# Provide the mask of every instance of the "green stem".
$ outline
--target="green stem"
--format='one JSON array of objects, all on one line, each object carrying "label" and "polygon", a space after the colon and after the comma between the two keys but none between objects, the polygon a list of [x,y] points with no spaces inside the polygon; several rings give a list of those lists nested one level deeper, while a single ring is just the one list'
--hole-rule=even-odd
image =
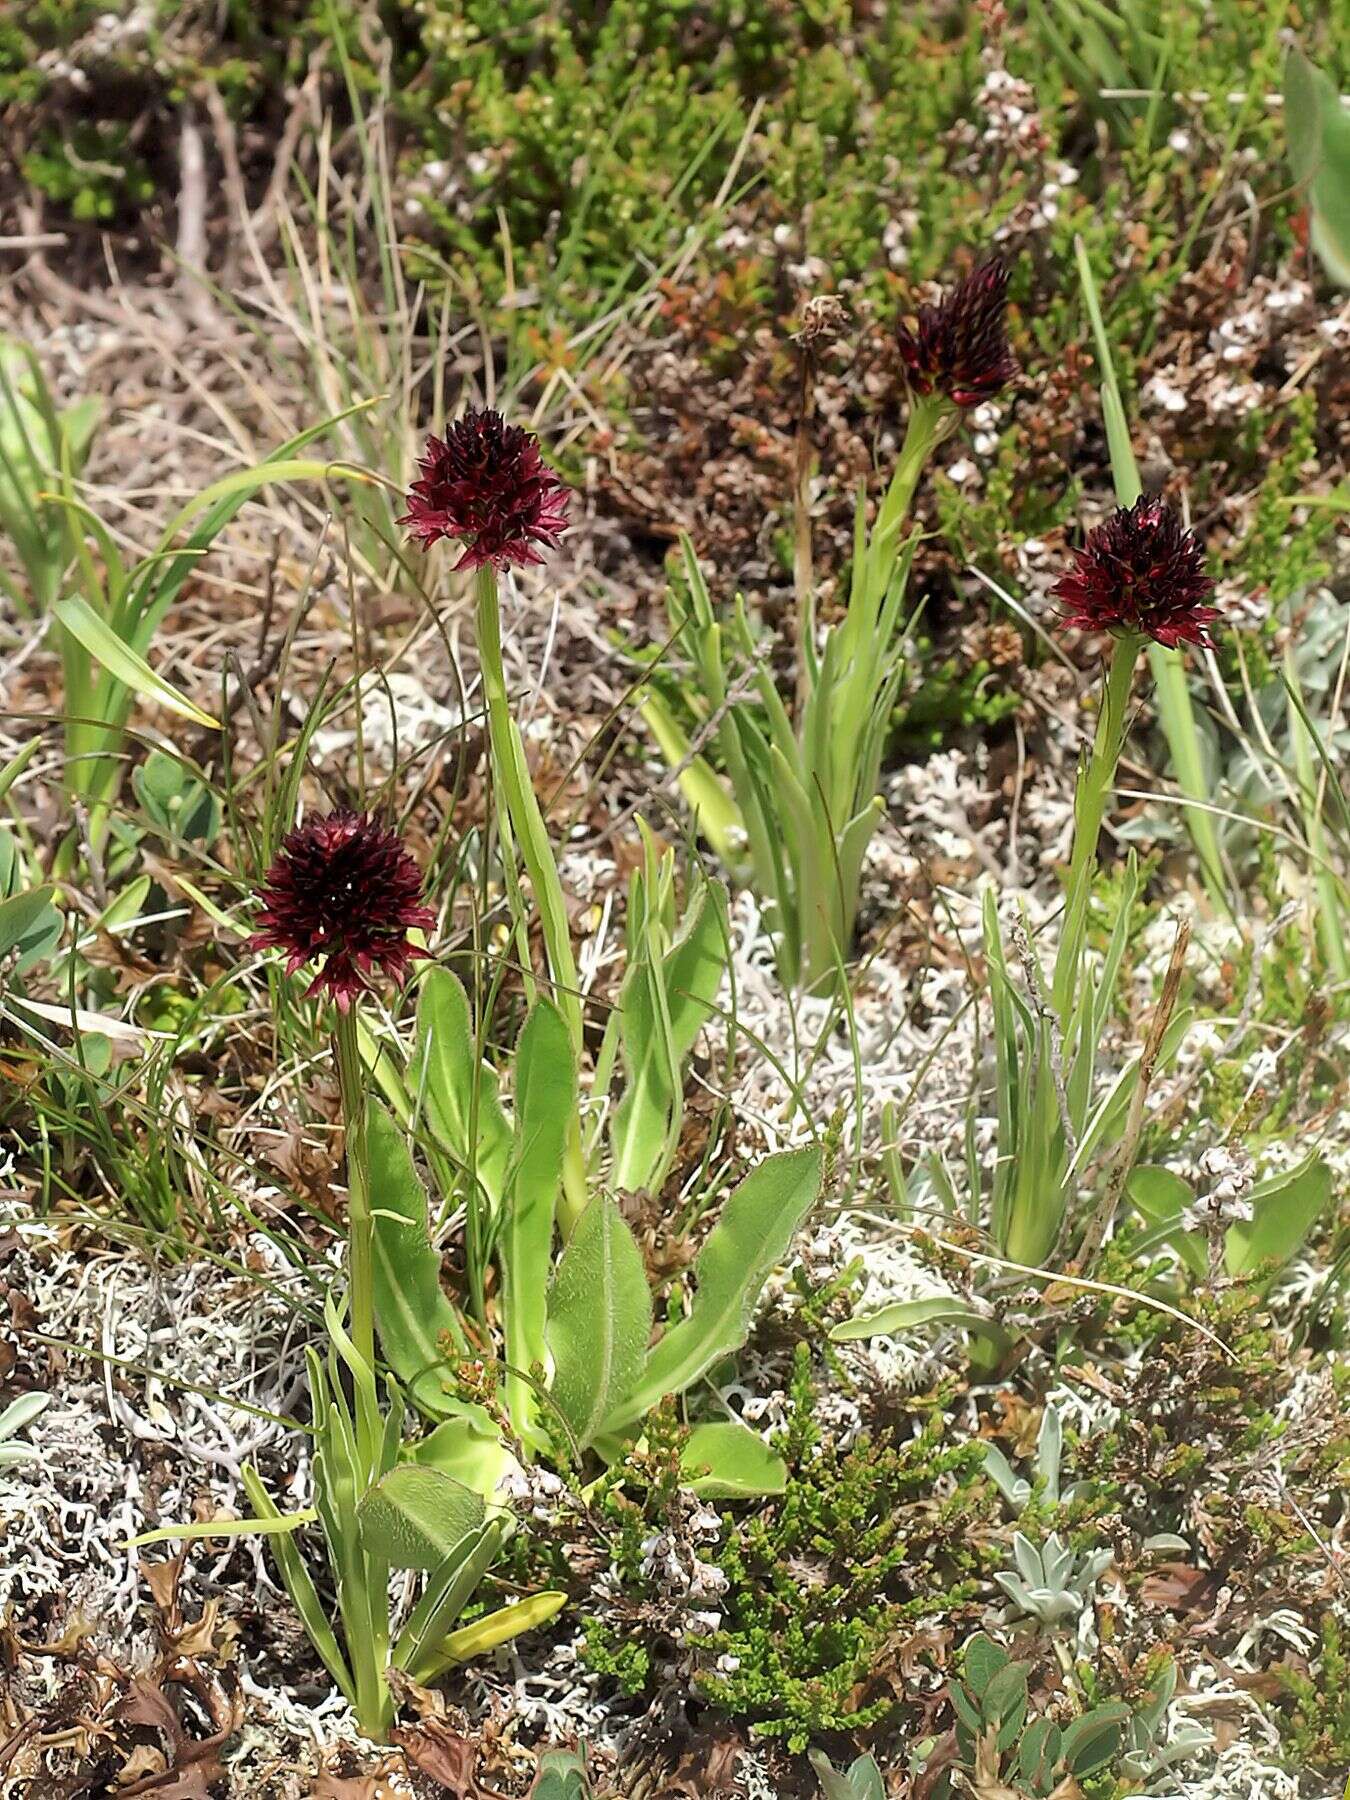
[{"label": "green stem", "polygon": [[878,537],[888,529],[894,531],[893,550],[898,549],[899,526],[909,514],[918,482],[929,457],[934,449],[950,432],[956,420],[950,407],[940,396],[929,396],[912,402],[905,434],[892,478],[878,513],[875,530]]},{"label": "green stem", "polygon": [[[495,570],[486,565],[477,571],[475,581],[477,645],[488,713],[488,726],[495,781],[539,910],[555,1000],[569,1028],[578,1069],[582,1063],[583,1037],[579,984],[564,899],[543,816],[530,781],[521,736],[511,715],[502,657],[499,602]],[[586,1204],[587,1189],[579,1119],[574,1113],[565,1144],[560,1222],[567,1236]]]},{"label": "green stem", "polygon": [[1136,633],[1117,638],[1113,648],[1095,738],[1089,759],[1079,774],[1075,805],[1074,835],[1063,927],[1054,972],[1053,1005],[1065,1030],[1076,999],[1093,881],[1096,872],[1098,842],[1128,725],[1128,706],[1134,672],[1143,641]]},{"label": "green stem", "polygon": [[334,1040],[343,1116],[348,1190],[348,1272],[351,1339],[356,1351],[373,1376],[375,1366],[373,1218],[370,1205],[369,1164],[366,1125],[366,1092],[355,1009],[338,1011]]}]

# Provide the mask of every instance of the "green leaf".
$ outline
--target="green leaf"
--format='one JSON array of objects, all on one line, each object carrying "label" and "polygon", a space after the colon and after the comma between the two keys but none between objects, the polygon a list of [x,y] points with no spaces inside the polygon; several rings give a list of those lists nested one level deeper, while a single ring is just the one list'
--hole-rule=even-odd
[{"label": "green leaf", "polygon": [[138,800],[149,818],[170,838],[210,844],[218,834],[222,818],[222,803],[208,785],[175,756],[157,748],[132,773],[132,785]]},{"label": "green leaf", "polygon": [[960,1681],[953,1680],[949,1687],[949,1696],[959,1724],[964,1726],[969,1733],[976,1737],[983,1731],[983,1718],[972,1696]]},{"label": "green leaf", "polygon": [[728,1420],[694,1425],[681,1454],[682,1484],[706,1498],[731,1499],[775,1495],[785,1492],[788,1471],[785,1461],[767,1445],[760,1435],[738,1421]]},{"label": "green leaf", "polygon": [[615,1201],[602,1193],[591,1200],[578,1222],[560,1260],[548,1301],[547,1343],[554,1362],[552,1395],[582,1449],[591,1444],[607,1419],[621,1407],[642,1373],[652,1326],[652,1303],[642,1254]]},{"label": "green leaf", "polygon": [[1335,95],[1334,87],[1297,46],[1292,46],[1286,58],[1283,87],[1285,129],[1287,138],[1289,162],[1295,183],[1301,186],[1311,181],[1321,162],[1322,126],[1322,109],[1327,88]]},{"label": "green leaf", "polygon": [[1139,1164],[1130,1171],[1125,1191],[1145,1218],[1157,1225],[1180,1224],[1183,1209],[1192,1203],[1194,1196],[1191,1186],[1182,1177],[1159,1165]]},{"label": "green leaf", "polygon": [[1101,1768],[1118,1753],[1125,1728],[1130,1716],[1130,1709],[1122,1703],[1112,1703],[1097,1708],[1070,1723],[1063,1731],[1061,1752],[1064,1763],[1074,1776],[1086,1776]]},{"label": "green leaf", "polygon": [[1022,1736],[1019,1746],[1018,1758],[1022,1781],[1036,1793],[1047,1792],[1061,1754],[1062,1741],[1060,1731],[1053,1721],[1039,1717],[1028,1726]]},{"label": "green leaf", "polygon": [[1337,95],[1323,102],[1321,161],[1311,189],[1311,241],[1332,279],[1342,286],[1350,286],[1350,115]]},{"label": "green leaf", "polygon": [[1294,1170],[1257,1185],[1251,1195],[1255,1215],[1250,1225],[1232,1225],[1226,1237],[1226,1264],[1231,1277],[1250,1274],[1268,1262],[1281,1267],[1294,1255],[1315,1223],[1329,1207],[1332,1189],[1332,1171],[1325,1161],[1316,1157],[1307,1159]]},{"label": "green leaf", "polygon": [[523,1377],[546,1360],[547,1291],[551,1266],[555,1216],[567,1136],[577,1114],[576,1070],[569,1024],[553,1002],[541,999],[533,1006],[522,1029],[516,1051],[515,1134],[513,1156],[506,1183],[505,1217],[498,1252],[503,1274],[503,1305],[508,1371],[506,1383],[509,1411],[517,1430],[523,1434],[531,1427],[538,1401],[533,1388]]},{"label": "green leaf", "polygon": [[510,1126],[499,1102],[497,1074],[479,1057],[467,995],[460,981],[447,969],[433,968],[424,976],[418,997],[417,1030],[408,1087],[424,1106],[433,1131],[446,1150],[462,1165],[472,1169],[492,1205],[500,1202],[512,1143]]},{"label": "green leaf", "polygon": [[397,1569],[437,1570],[484,1522],[485,1510],[483,1498],[439,1470],[407,1462],[392,1469],[366,1491],[356,1509],[365,1552]]},{"label": "green leaf", "polygon": [[59,940],[63,927],[62,916],[52,904],[53,887],[43,887],[22,892],[0,901],[0,962],[15,954],[14,974],[22,974],[48,954]]},{"label": "green leaf", "polygon": [[[313,1646],[333,1680],[350,1703],[355,1703],[355,1683],[312,1579],[297,1548],[291,1541],[287,1532],[272,1537],[272,1552],[288,1592]],[[271,1521],[280,1520],[282,1516],[267,1492],[255,1467],[245,1463],[241,1470],[242,1483],[248,1498],[259,1518]]]},{"label": "green leaf", "polygon": [[140,654],[118,638],[111,627],[79,595],[68,595],[56,602],[52,610],[57,621],[111,675],[131,690],[177,714],[207,728],[219,729],[219,721],[198,707],[148,664]]},{"label": "green leaf", "polygon": [[991,1682],[1010,1661],[1008,1654],[995,1640],[980,1632],[972,1638],[966,1647],[964,1662],[965,1679],[976,1699],[982,1701]]},{"label": "green leaf", "polygon": [[1008,1747],[1004,1740],[1006,1734],[1009,1743],[1014,1740],[1025,1718],[1028,1701],[1028,1682],[1025,1664],[1007,1663],[990,1680],[981,1698],[981,1711],[986,1724],[999,1727],[1000,1748]]},{"label": "green leaf", "polygon": [[957,1297],[936,1295],[890,1304],[870,1313],[857,1315],[832,1327],[828,1335],[832,1341],[842,1342],[862,1340],[881,1335],[898,1335],[931,1325],[950,1325],[962,1328],[987,1328],[991,1320]]},{"label": "green leaf", "polygon": [[538,1629],[552,1620],[567,1603],[568,1595],[563,1591],[548,1590],[513,1602],[450,1634],[436,1645],[433,1656],[442,1669],[480,1657],[524,1632]]},{"label": "green leaf", "polygon": [[530,1800],[590,1800],[592,1791],[587,1774],[584,1756],[568,1752],[555,1751],[546,1753],[540,1758],[537,1778],[530,1792]]},{"label": "green leaf", "polygon": [[859,1756],[844,1775],[836,1771],[823,1753],[813,1749],[809,1754],[809,1759],[817,1775],[825,1800],[886,1800],[884,1781],[874,1757],[867,1755]]},{"label": "green leaf", "polygon": [[290,1534],[316,1521],[318,1515],[312,1508],[287,1515],[276,1514],[255,1518],[226,1518],[167,1526],[144,1532],[123,1541],[119,1547],[124,1550],[155,1545],[166,1542],[224,1540],[245,1536],[270,1536]]},{"label": "green leaf", "polygon": [[766,1279],[785,1254],[799,1226],[819,1196],[823,1172],[822,1150],[815,1146],[772,1155],[750,1172],[730,1197],[700,1252],[693,1271],[697,1288],[688,1316],[669,1328],[648,1356],[646,1367],[634,1391],[605,1423],[612,1431],[642,1416],[667,1395],[682,1393],[723,1356],[740,1347],[747,1336],[756,1303]]},{"label": "green leaf", "polygon": [[461,1341],[460,1317],[440,1286],[440,1256],[429,1243],[427,1195],[418,1177],[404,1133],[381,1103],[368,1101],[366,1116],[370,1195],[373,1218],[375,1315],[384,1356],[420,1409],[439,1418],[458,1411],[458,1404],[444,1393],[440,1373],[446,1363],[441,1338]]},{"label": "green leaf", "polygon": [[485,1408],[465,1403],[456,1415],[443,1421],[413,1447],[410,1459],[450,1475],[488,1502],[493,1499],[506,1475],[518,1469],[519,1465]]},{"label": "green leaf", "polygon": [[[665,956],[653,956],[649,945],[636,945],[623,985],[620,1003],[620,1032],[628,1080],[611,1128],[614,1150],[613,1187],[625,1192],[659,1186],[676,1145],[683,1108],[683,1066],[716,995],[726,960],[727,931],[724,894],[698,877],[698,890],[676,938]],[[653,937],[659,930],[659,921],[648,926]]]}]

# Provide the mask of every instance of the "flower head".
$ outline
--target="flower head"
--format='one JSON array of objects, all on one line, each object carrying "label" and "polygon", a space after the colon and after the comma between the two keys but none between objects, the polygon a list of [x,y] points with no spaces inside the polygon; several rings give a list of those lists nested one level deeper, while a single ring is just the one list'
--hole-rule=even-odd
[{"label": "flower head", "polygon": [[287,973],[320,956],[325,962],[306,992],[311,995],[327,989],[343,1012],[368,985],[366,977],[375,970],[401,981],[412,959],[428,954],[407,941],[408,930],[434,928],[436,913],[421,904],[422,875],[397,835],[364,814],[343,810],[310,821],[289,832],[260,889],[262,929],[249,940],[252,949],[277,948],[288,952]]},{"label": "flower head", "polygon": [[501,414],[491,409],[471,409],[447,428],[444,440],[430,436],[408,496],[408,513],[400,520],[426,548],[443,537],[464,546],[457,569],[490,565],[496,568],[541,562],[537,546],[553,547],[567,524],[567,488],[542,460],[537,438],[519,427],[507,425]]},{"label": "flower head", "polygon": [[1207,627],[1220,613],[1209,603],[1215,585],[1205,572],[1200,541],[1159,496],[1141,495],[1129,509],[1117,509],[1104,523],[1090,531],[1082,547],[1075,551],[1073,567],[1051,590],[1067,606],[1063,624],[1085,629],[1143,633],[1168,648],[1187,642],[1208,648],[1211,642]]},{"label": "flower head", "polygon": [[924,397],[937,392],[958,409],[972,408],[992,398],[1018,374],[1018,366],[1006,339],[1005,316],[1008,270],[1002,259],[996,256],[982,263],[936,306],[921,306],[913,329],[901,322],[897,327],[897,338],[911,392]]}]

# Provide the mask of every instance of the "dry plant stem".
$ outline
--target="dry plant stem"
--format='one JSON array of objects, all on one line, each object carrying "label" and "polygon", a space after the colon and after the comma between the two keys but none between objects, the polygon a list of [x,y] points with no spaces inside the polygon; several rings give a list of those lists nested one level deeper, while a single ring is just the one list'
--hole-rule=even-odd
[{"label": "dry plant stem", "polygon": [[811,427],[815,409],[815,357],[810,347],[804,344],[799,350],[800,370],[799,403],[794,458],[794,583],[798,637],[796,683],[796,703],[799,716],[809,690],[809,671],[816,621],[814,598],[813,550],[810,513],[810,488],[813,465]]},{"label": "dry plant stem", "polygon": [[1159,1000],[1141,1056],[1138,1078],[1131,1099],[1124,1133],[1102,1200],[1088,1225],[1077,1260],[1080,1268],[1087,1272],[1096,1258],[1117,1210],[1130,1172],[1134,1164],[1143,1127],[1148,1094],[1161,1051],[1163,1040],[1178,999],[1190,937],[1190,922],[1180,921]]},{"label": "dry plant stem", "polygon": [[1052,1000],[1062,1024],[1067,1024],[1075,1002],[1100,834],[1128,726],[1128,705],[1134,670],[1144,641],[1137,633],[1116,638],[1109,664],[1098,725],[1089,759],[1080,776],[1075,807],[1074,833],[1063,927],[1055,965]]},{"label": "dry plant stem", "polygon": [[[582,1061],[583,1040],[579,981],[572,950],[566,907],[542,812],[530,781],[521,738],[510,711],[501,648],[500,615],[496,571],[488,564],[475,571],[477,645],[488,714],[488,727],[495,781],[538,907],[547,954],[554,999],[568,1025],[578,1070]],[[573,1116],[565,1149],[560,1217],[566,1236],[586,1205],[587,1189],[579,1120]]]}]

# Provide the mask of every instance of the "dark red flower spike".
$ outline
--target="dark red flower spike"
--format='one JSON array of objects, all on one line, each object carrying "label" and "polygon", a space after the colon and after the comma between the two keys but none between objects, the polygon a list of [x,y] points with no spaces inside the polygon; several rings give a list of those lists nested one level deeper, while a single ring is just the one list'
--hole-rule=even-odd
[{"label": "dark red flower spike", "polygon": [[924,397],[937,393],[962,410],[989,400],[1018,375],[1018,366],[1006,339],[1005,320],[1008,268],[1001,258],[994,257],[982,263],[936,306],[921,306],[913,328],[903,323],[897,324],[897,339],[911,393]]},{"label": "dark red flower spike", "polygon": [[507,423],[497,411],[471,409],[447,429],[444,439],[429,437],[408,497],[408,511],[400,521],[426,548],[443,537],[461,544],[463,552],[456,568],[465,569],[489,565],[499,570],[515,565],[540,563],[539,547],[553,548],[567,525],[568,489],[543,461],[536,436]]},{"label": "dark red flower spike", "polygon": [[1205,571],[1201,541],[1159,496],[1141,495],[1129,509],[1117,509],[1104,523],[1090,531],[1082,547],[1073,552],[1073,567],[1050,591],[1065,604],[1064,625],[1089,630],[1141,633],[1170,648],[1184,642],[1212,648],[1208,625],[1221,615],[1210,603],[1215,585]]},{"label": "dark red flower spike", "polygon": [[310,820],[287,834],[259,892],[261,929],[249,940],[252,949],[278,948],[288,953],[288,974],[318,957],[325,960],[306,993],[329,992],[342,1012],[369,986],[368,977],[375,972],[402,981],[412,960],[428,954],[407,941],[410,929],[433,930],[437,915],[421,902],[423,882],[419,868],[396,834],[368,816],[341,809],[324,818]]}]

